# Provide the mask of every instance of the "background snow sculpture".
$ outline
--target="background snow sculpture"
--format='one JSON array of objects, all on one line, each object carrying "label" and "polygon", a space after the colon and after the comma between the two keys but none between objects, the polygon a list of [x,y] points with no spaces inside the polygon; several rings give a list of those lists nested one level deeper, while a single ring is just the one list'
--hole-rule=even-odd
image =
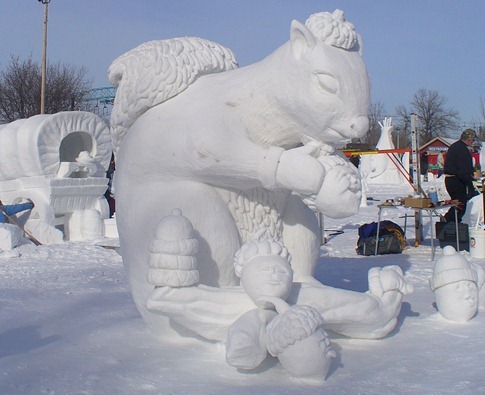
[{"label": "background snow sculpture", "polygon": [[[360,168],[362,176],[367,184],[383,184],[400,185],[405,181],[394,163],[389,158],[386,154],[378,154],[374,155],[363,155],[361,158]],[[395,147],[392,141],[392,130],[393,132],[392,118],[385,118],[382,123],[378,122],[381,127],[381,134],[376,147],[379,150],[383,150],[394,149]]]},{"label": "background snow sculpture", "polygon": [[[62,112],[51,115],[38,115],[0,126],[0,198],[6,204],[17,203],[30,198],[36,205],[28,218],[20,216],[20,221],[40,242],[49,243],[62,241],[63,235],[54,226],[64,225],[67,239],[80,240],[94,237],[93,230],[99,237],[102,233],[100,220],[106,217],[107,208],[103,195],[107,186],[106,172],[111,156],[111,141],[108,127],[101,118],[91,113],[78,111],[74,112]],[[91,222],[94,226],[88,225],[93,215],[99,217]],[[70,222],[74,212],[79,220],[74,219]],[[80,220],[83,224],[85,232],[81,231]],[[90,210],[96,210],[97,214],[93,214]]]},{"label": "background snow sculpture", "polygon": [[[341,11],[311,15],[305,25],[292,21],[289,41],[261,62],[237,70],[231,53],[201,39],[169,40],[150,43],[150,52],[141,46],[118,58],[110,67],[110,80],[118,87],[115,105],[112,122],[113,141],[118,141],[116,186],[118,226],[121,252],[137,307],[154,332],[168,334],[172,328],[193,333],[210,340],[225,341],[229,326],[245,313],[254,309],[254,303],[240,285],[232,263],[236,252],[262,225],[267,228],[268,237],[281,242],[291,254],[294,280],[288,300],[290,304],[312,305],[323,317],[326,327],[343,334],[367,338],[380,338],[394,328],[404,294],[410,291],[400,271],[394,268],[369,272],[369,293],[346,291],[324,286],[313,277],[319,255],[321,236],[315,214],[301,199],[329,216],[341,217],[357,213],[361,199],[359,175],[354,166],[335,154],[333,143],[363,135],[368,130],[369,80],[360,53],[360,40],[351,23],[346,22]],[[153,244],[160,219],[165,217],[177,207],[191,224],[198,242],[197,261],[199,284],[191,286],[156,287],[147,280]],[[189,52],[196,50],[200,70],[212,69],[217,72],[193,79],[189,76],[194,56],[185,55],[185,46]],[[174,96],[164,91],[174,88],[164,82],[168,74],[173,81],[183,77]],[[144,103],[139,110],[123,111],[124,103],[134,103],[140,99]],[[158,54],[168,52],[174,57],[173,62],[163,63]],[[161,76],[158,71],[162,67],[177,67]],[[153,95],[157,104],[148,109]]]}]

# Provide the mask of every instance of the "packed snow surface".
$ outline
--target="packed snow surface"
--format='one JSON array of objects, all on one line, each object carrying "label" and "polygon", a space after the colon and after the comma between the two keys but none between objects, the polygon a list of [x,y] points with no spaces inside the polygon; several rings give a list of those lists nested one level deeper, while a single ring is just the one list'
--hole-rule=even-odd
[{"label": "packed snow surface", "polygon": [[[363,292],[367,291],[367,272],[373,266],[399,265],[415,288],[415,293],[405,296],[397,326],[386,338],[378,340],[364,340],[344,338],[330,333],[337,354],[325,383],[316,387],[290,377],[274,359],[268,358],[257,372],[243,373],[226,364],[224,346],[205,343],[193,338],[164,338],[150,333],[134,306],[121,260],[116,250],[99,247],[94,244],[116,244],[116,240],[105,239],[94,242],[71,242],[47,246],[21,245],[19,258],[0,258],[0,394],[230,394],[264,393],[269,394],[474,394],[485,393],[485,378],[483,365],[485,358],[485,311],[481,309],[476,317],[465,323],[456,323],[446,320],[437,312],[428,282],[434,263],[430,260],[429,219],[424,219],[425,242],[418,247],[410,246],[401,254],[364,257],[356,254],[357,230],[361,224],[377,220],[377,205],[387,199],[410,194],[412,190],[406,186],[373,186],[366,195],[372,199],[356,216],[338,220],[324,219],[327,241],[321,248],[321,259],[315,276],[324,283],[336,287]],[[390,219],[403,226],[402,211],[385,209],[381,219]],[[413,220],[408,220],[407,235],[410,244],[415,245]],[[485,261],[463,252],[468,260],[485,266]],[[442,254],[438,246],[437,258]]]}]

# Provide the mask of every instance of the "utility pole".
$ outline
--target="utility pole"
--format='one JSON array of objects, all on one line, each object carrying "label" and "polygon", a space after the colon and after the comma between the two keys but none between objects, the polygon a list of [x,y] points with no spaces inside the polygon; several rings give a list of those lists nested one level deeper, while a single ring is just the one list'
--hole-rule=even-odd
[{"label": "utility pole", "polygon": [[413,167],[413,183],[415,187],[414,189],[419,193],[421,192],[420,167],[420,159],[419,140],[419,136],[417,128],[418,123],[418,119],[417,115],[413,113],[409,116],[411,116],[411,142],[412,148],[411,155],[411,159]]},{"label": "utility pole", "polygon": [[48,11],[48,5],[51,0],[37,0],[44,5],[44,18],[43,41],[43,52],[42,56],[41,79],[41,93],[40,110],[40,114],[45,114],[45,96],[46,74],[46,61],[47,55],[46,57],[47,45],[47,33]]},{"label": "utility pole", "polygon": [[[412,152],[411,152],[413,168],[413,183],[415,187],[415,191],[419,193],[420,197],[424,197],[422,195],[420,167],[420,157],[419,134],[417,129],[418,121],[418,116],[415,114],[411,114],[411,136]],[[421,210],[415,210],[415,246],[417,246],[421,243],[423,239],[422,218],[422,214]]]}]

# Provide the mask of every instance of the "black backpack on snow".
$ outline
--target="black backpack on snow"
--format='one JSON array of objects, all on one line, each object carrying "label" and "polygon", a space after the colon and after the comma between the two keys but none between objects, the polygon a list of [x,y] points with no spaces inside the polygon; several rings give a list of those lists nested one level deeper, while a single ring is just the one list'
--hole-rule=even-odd
[{"label": "black backpack on snow", "polygon": [[[405,247],[405,239],[404,232],[400,226],[393,222],[388,220],[384,220],[380,222],[379,228],[378,247],[377,254],[388,254],[401,253]],[[375,255],[376,249],[377,221],[359,226],[358,233],[359,237],[356,250],[357,254],[366,256]]]}]

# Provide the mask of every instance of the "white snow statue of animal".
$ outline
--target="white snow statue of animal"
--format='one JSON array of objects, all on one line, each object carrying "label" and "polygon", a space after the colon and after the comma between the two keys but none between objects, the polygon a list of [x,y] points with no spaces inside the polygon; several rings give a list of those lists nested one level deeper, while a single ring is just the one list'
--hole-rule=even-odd
[{"label": "white snow statue of animal", "polygon": [[[350,335],[369,337],[383,336],[393,328],[400,308],[401,292],[396,290],[385,304],[380,296],[345,291],[323,286],[313,276],[319,253],[321,237],[315,214],[302,200],[329,216],[340,217],[356,214],[360,203],[360,177],[352,164],[334,153],[332,143],[361,136],[368,131],[369,80],[360,52],[360,38],[341,11],[314,14],[303,24],[295,20],[291,25],[289,41],[259,63],[239,69],[231,52],[217,44],[198,38],[183,38],[148,42],[117,58],[109,68],[110,82],[118,87],[111,124],[117,162],[116,191],[120,250],[137,307],[155,333],[168,333],[168,319],[208,339],[225,341],[228,327],[241,315],[254,307],[234,272],[233,259],[240,246],[263,225],[269,236],[282,242],[291,251],[295,285],[291,303],[319,305],[326,323]],[[345,306],[335,310],[335,296],[341,294],[337,304]],[[345,308],[346,303],[359,304],[355,309]]]}]

